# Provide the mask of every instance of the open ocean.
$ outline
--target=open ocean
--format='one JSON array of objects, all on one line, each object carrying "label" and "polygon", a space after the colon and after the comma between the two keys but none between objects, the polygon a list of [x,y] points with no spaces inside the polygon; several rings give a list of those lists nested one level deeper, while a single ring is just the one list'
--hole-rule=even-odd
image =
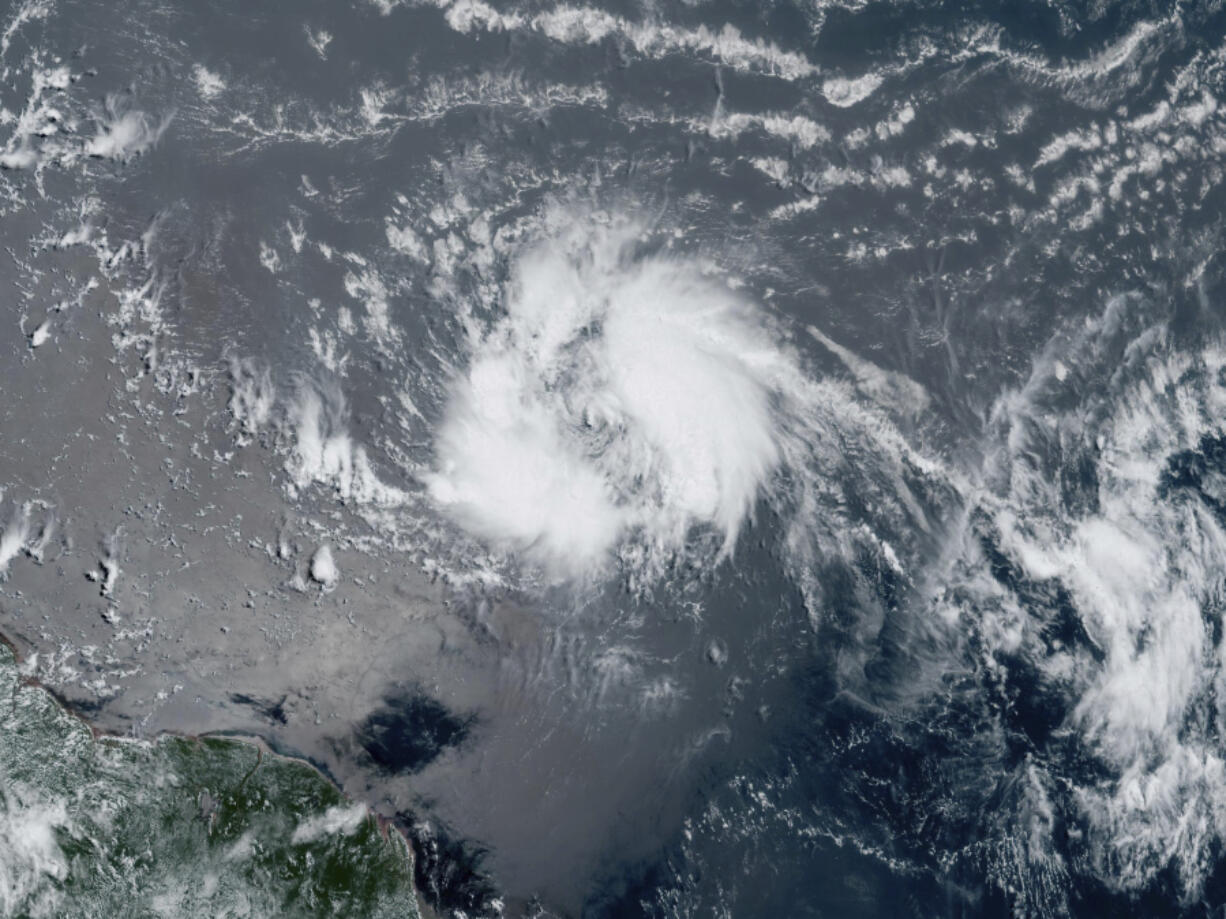
[{"label": "open ocean", "polygon": [[828,919],[1226,916],[1226,11],[1221,3],[608,0],[599,6],[541,0],[0,1],[0,636],[0,802],[0,917],[824,917]]}]

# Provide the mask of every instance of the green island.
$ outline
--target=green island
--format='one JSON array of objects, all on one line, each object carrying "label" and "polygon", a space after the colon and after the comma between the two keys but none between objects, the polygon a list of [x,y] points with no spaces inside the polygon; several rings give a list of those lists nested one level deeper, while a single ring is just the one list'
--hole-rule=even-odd
[{"label": "green island", "polygon": [[16,919],[103,919],[120,915],[137,919],[275,917],[352,917],[418,919],[411,853],[403,837],[344,796],[310,764],[265,752],[254,743],[228,738],[165,736],[149,741],[99,736],[42,688],[24,681],[13,652],[0,642],[0,916]]}]

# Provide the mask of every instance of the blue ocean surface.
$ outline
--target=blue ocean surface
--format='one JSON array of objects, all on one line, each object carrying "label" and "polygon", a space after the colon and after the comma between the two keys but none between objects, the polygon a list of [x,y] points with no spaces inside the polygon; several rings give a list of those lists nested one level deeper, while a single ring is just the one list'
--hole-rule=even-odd
[{"label": "blue ocean surface", "polygon": [[1219,915],[1226,907],[1226,339],[1221,186],[1226,162],[1226,14],[1218,3],[1046,2],[302,0],[298,2],[22,0],[0,4],[0,291],[0,636],[0,845],[0,917],[422,915],[457,917],[1170,917]]}]

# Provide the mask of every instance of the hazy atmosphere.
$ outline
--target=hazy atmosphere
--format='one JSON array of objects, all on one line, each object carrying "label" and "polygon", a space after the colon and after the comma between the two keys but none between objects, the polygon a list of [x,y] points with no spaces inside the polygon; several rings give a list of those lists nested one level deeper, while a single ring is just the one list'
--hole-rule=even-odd
[{"label": "hazy atmosphere", "polygon": [[0,917],[841,917],[1203,917],[1226,907],[1226,193],[1226,10],[1218,3],[608,0],[603,5],[481,0],[0,0],[0,722]]}]

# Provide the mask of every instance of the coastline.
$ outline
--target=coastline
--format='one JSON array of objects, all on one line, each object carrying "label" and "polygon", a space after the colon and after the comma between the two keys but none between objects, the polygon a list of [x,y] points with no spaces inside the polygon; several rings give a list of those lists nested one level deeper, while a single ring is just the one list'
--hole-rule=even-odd
[{"label": "coastline", "polygon": [[0,644],[12,654],[18,685],[42,692],[53,701],[60,711],[74,719],[89,731],[94,743],[125,744],[129,743],[156,744],[165,737],[200,743],[212,741],[255,749],[257,758],[251,774],[265,764],[265,757],[278,762],[306,767],[321,781],[350,803],[362,805],[368,818],[373,818],[383,839],[388,841],[390,832],[396,835],[407,859],[406,867],[415,907],[419,916],[429,919],[436,919],[437,914],[424,900],[415,880],[416,857],[411,839],[394,821],[379,814],[366,802],[353,800],[327,771],[307,758],[276,751],[264,736],[247,732],[212,731],[198,734],[164,729],[156,732],[151,737],[137,738],[100,728],[57,691],[37,678],[20,672],[24,657],[17,643],[0,629]]}]

